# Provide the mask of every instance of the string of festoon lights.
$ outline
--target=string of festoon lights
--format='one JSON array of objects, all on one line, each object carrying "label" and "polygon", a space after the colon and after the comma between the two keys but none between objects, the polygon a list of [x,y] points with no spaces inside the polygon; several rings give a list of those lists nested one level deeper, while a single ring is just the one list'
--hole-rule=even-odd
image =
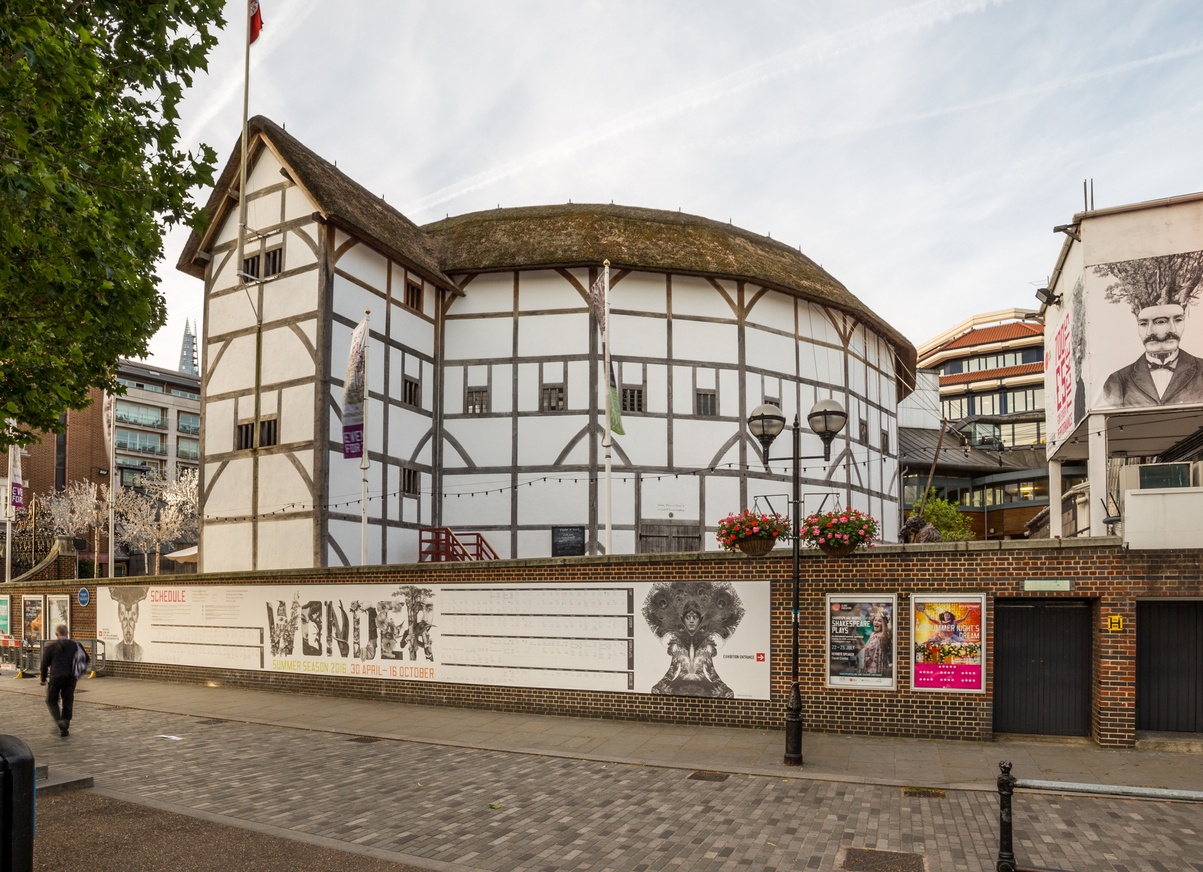
[{"label": "string of festoon lights", "polygon": [[[322,509],[328,511],[359,506],[363,503],[361,497],[349,495],[345,498],[335,497],[332,501],[324,503],[297,501],[262,510],[257,515],[204,515],[204,520],[211,522],[240,522],[288,514],[301,514]],[[477,498],[514,491],[539,484],[576,484],[601,480],[602,476],[586,472],[541,475],[524,481],[494,486],[485,489],[466,491],[442,490],[442,499]],[[633,481],[638,478],[645,482],[705,475],[725,470],[746,468],[737,462],[730,462],[700,469],[675,472],[657,473],[613,472],[611,481]],[[406,496],[433,495],[432,490],[421,490],[415,493],[399,489],[367,496],[368,505],[376,501]],[[764,475],[788,476],[791,471],[788,463],[775,472],[771,467],[764,471]],[[800,467],[799,472],[804,478],[807,471],[827,469],[827,463]],[[868,458],[861,460],[849,458],[841,466],[856,467],[868,464]]]}]

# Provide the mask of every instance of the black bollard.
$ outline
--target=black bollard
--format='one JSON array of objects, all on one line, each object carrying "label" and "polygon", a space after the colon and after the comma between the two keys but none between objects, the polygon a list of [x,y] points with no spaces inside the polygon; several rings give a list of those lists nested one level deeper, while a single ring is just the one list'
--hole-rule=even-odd
[{"label": "black bollard", "polygon": [[0,872],[33,872],[33,858],[35,782],[34,758],[28,746],[21,740],[12,736],[0,735]]},{"label": "black bollard", "polygon": [[996,872],[1016,872],[1016,860],[1013,851],[1012,834],[1012,797],[1017,779],[1011,775],[1012,765],[1010,761],[1000,761],[999,766],[1001,772],[997,780],[1000,803],[1000,845],[997,859]]}]

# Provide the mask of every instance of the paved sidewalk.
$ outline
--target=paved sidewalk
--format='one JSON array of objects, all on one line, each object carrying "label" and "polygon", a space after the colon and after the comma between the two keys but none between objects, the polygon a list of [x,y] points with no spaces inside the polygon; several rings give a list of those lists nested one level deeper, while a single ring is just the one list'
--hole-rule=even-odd
[{"label": "paved sidewalk", "polygon": [[[1024,779],[1203,791],[1203,755],[1160,751],[1102,749],[1087,740],[1003,739],[992,743],[880,738],[807,733],[803,737],[804,767],[784,766],[784,731],[653,724],[414,705],[105,677],[80,682],[78,702],[362,736],[431,743],[453,747],[536,754],[598,761],[862,784],[996,790],[999,760],[1011,760],[1015,777]],[[37,680],[0,681],[0,691],[42,695]]]},{"label": "paved sidewalk", "polygon": [[[105,678],[81,682],[71,738],[58,739],[34,680],[0,680],[0,728],[29,742],[40,764],[94,775],[99,794],[246,830],[433,870],[710,870],[873,869],[942,872],[992,869],[998,846],[997,760],[1011,758],[1021,778],[1197,789],[1203,784],[1203,755],[1138,751],[1105,751],[1083,743],[1000,742],[991,744],[805,735],[803,769],[782,766],[783,732],[679,727],[424,707],[245,690]],[[1203,870],[1203,804],[1019,792],[1015,801],[1015,852],[1022,863],[1065,870]],[[695,770],[728,774],[725,780],[694,780]],[[120,868],[116,858],[97,857],[94,868]],[[916,796],[899,785],[947,789]],[[154,839],[134,823],[130,839]]]}]

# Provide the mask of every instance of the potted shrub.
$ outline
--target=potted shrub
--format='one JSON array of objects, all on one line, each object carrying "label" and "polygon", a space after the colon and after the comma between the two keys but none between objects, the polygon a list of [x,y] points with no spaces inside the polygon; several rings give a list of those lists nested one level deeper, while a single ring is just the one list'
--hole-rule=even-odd
[{"label": "potted shrub", "polygon": [[750,556],[762,556],[770,551],[779,537],[789,535],[790,527],[788,518],[775,514],[761,514],[748,510],[727,516],[719,522],[716,539],[723,549],[729,551],[739,550]]},{"label": "potted shrub", "polygon": [[879,526],[877,520],[859,510],[848,509],[812,514],[803,521],[800,531],[800,539],[809,546],[818,548],[831,557],[845,557],[862,545],[870,545],[877,537]]}]

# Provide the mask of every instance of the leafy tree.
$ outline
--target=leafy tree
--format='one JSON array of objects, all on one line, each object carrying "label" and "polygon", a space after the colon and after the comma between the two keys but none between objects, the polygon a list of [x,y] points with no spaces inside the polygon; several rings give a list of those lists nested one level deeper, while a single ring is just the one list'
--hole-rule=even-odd
[{"label": "leafy tree", "polygon": [[[930,488],[923,504],[922,518],[934,526],[941,534],[943,541],[966,541],[974,538],[969,519],[959,511],[956,504],[937,496],[936,488]],[[918,514],[919,505],[912,509],[911,516]]]},{"label": "leafy tree", "polygon": [[206,69],[206,56],[217,40],[224,0],[174,0],[170,3],[148,3],[143,0],[0,0],[0,187],[0,420],[11,420],[0,432],[0,447],[33,442],[39,432],[61,431],[60,412],[85,406],[92,386],[114,391],[118,358],[145,356],[150,339],[166,319],[155,271],[166,227],[196,220],[198,213],[188,191],[213,182],[214,151],[206,145],[190,154],[179,144],[178,105],[196,70]]}]

